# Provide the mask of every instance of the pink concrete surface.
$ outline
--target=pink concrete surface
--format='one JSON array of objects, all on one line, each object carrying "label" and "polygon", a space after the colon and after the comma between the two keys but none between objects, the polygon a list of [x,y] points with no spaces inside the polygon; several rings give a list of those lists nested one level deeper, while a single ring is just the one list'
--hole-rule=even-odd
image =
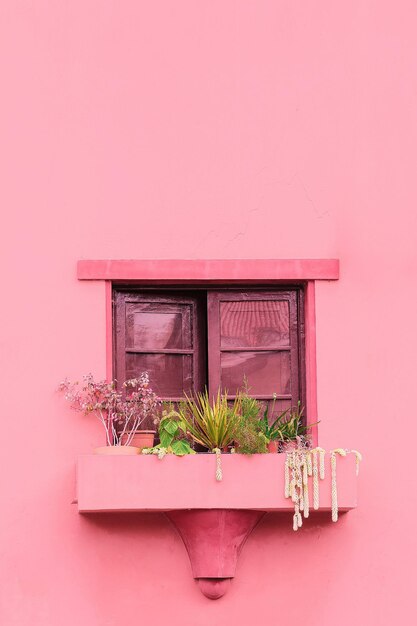
[{"label": "pink concrete surface", "polygon": [[[79,455],[77,467],[77,503],[79,512],[130,511],[164,511],[176,509],[257,509],[265,511],[286,511],[286,520],[291,524],[292,501],[284,497],[284,454],[258,454],[254,455],[222,454],[221,458],[223,475],[223,481],[215,481],[216,459],[214,454],[203,454],[180,457],[169,455],[160,460],[156,456],[136,455],[130,457],[91,455]],[[354,456],[337,457],[338,504],[341,510],[349,510],[357,506],[357,481]],[[327,456],[325,466],[325,479],[319,481],[320,495],[320,510],[329,510],[331,506],[331,477],[330,460]],[[310,497],[312,498],[312,482],[310,478]]]},{"label": "pink concrete surface", "polygon": [[[2,399],[0,622],[6,626],[134,626],[140,621],[198,626],[279,622],[317,626],[363,624],[379,626],[414,622],[415,501],[413,453],[400,453],[417,439],[417,423],[413,414],[417,344],[416,253],[417,203],[417,9],[414,0],[360,0],[287,2],[283,0],[115,2],[108,0],[60,1],[4,0],[0,4],[1,270],[2,302],[0,331]],[[99,425],[73,413],[53,390],[64,376],[75,378],[91,370],[97,377],[106,375],[106,282],[76,280],[78,259],[340,259],[340,280],[316,282],[317,394],[321,446],[357,448],[365,455],[359,483],[359,507],[332,524],[327,513],[315,515],[300,532],[294,533],[283,513],[269,513],[251,534],[240,557],[231,591],[213,603],[197,589],[181,539],[162,514],[79,515],[74,504],[76,458],[104,442]]]},{"label": "pink concrete surface", "polygon": [[167,517],[178,531],[183,541],[189,557],[193,576],[197,581],[201,592],[210,599],[218,599],[226,593],[236,572],[237,560],[245,542],[253,530],[265,515],[264,511],[244,510],[209,509],[176,510],[166,513]]},{"label": "pink concrete surface", "polygon": [[327,279],[334,280],[339,278],[339,259],[211,259],[203,260],[177,259],[174,263],[170,260],[109,260],[80,260],[77,265],[77,275],[79,279],[84,280],[102,279],[115,281],[136,280],[166,282],[176,282],[181,281],[186,283],[203,281],[222,282],[229,282],[274,281],[278,280],[295,281],[317,279]]}]

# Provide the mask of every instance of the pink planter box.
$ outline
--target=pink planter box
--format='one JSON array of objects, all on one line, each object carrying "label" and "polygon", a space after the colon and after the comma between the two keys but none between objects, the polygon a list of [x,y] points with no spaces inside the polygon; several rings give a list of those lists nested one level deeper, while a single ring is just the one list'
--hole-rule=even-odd
[{"label": "pink planter box", "polygon": [[[263,511],[289,511],[293,509],[292,500],[284,498],[284,470],[285,454],[252,455],[222,454],[223,481],[219,482],[215,479],[216,456],[209,454],[202,454],[183,457],[167,456],[160,460],[155,456],[103,456],[91,454],[79,456],[77,472],[77,495],[78,509],[81,513],[121,511],[163,511],[193,509],[253,509]],[[337,457],[337,477],[339,510],[346,511],[357,506],[357,493],[354,456],[350,455],[344,458]],[[326,477],[320,484],[320,510],[329,510],[331,505],[330,459],[326,457]]]}]

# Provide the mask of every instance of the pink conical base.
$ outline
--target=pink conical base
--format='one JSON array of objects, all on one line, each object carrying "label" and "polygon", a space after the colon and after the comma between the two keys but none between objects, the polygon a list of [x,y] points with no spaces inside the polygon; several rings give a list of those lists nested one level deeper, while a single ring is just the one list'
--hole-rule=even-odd
[{"label": "pink conical base", "polygon": [[218,599],[226,593],[230,586],[231,582],[231,578],[197,578],[197,582],[201,591],[207,598],[212,599]]},{"label": "pink conical base", "polygon": [[180,510],[168,512],[167,516],[177,529],[183,540],[190,559],[193,575],[197,579],[200,589],[205,596],[211,599],[218,599],[226,593],[235,574],[237,559],[245,541],[265,513],[261,511],[216,509],[210,510]]}]

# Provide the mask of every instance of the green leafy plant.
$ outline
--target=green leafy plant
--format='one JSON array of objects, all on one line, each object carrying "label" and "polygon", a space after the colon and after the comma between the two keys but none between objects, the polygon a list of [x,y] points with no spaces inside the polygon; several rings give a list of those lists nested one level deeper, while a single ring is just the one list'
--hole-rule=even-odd
[{"label": "green leafy plant", "polygon": [[190,443],[185,437],[186,433],[184,425],[180,418],[179,414],[170,405],[169,410],[163,411],[158,427],[160,443],[152,448],[147,448],[141,452],[145,454],[157,454],[162,457],[166,454],[174,454],[178,456],[183,456],[189,454],[195,454],[195,452],[191,447]]},{"label": "green leafy plant", "polygon": [[192,440],[211,451],[222,449],[233,441],[236,428],[241,416],[241,397],[239,393],[231,406],[229,406],[227,393],[218,391],[217,395],[210,400],[207,390],[203,393],[199,393],[194,396],[185,396],[185,400],[179,404],[178,412],[183,429]]}]

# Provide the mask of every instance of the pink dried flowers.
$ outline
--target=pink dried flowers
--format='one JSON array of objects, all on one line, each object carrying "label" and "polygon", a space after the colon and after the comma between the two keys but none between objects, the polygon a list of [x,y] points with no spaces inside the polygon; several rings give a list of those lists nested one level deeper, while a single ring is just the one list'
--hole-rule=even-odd
[{"label": "pink dried flowers", "polygon": [[107,445],[130,445],[134,433],[145,420],[153,419],[156,424],[158,420],[158,410],[161,405],[161,400],[149,385],[149,374],[145,372],[137,378],[127,380],[123,384],[124,392],[118,391],[115,381],[95,381],[91,373],[84,376],[81,385],[78,381],[73,383],[67,379],[60,383],[58,390],[64,393],[65,398],[74,410],[81,412],[86,415],[93,414],[99,419],[105,430]]}]

